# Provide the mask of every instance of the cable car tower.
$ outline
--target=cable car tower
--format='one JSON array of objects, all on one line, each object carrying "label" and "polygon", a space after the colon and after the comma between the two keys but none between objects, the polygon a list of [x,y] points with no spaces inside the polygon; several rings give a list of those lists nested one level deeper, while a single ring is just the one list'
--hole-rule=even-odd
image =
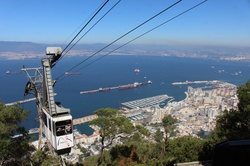
[{"label": "cable car tower", "polygon": [[[35,95],[36,99],[36,104],[38,109],[38,113],[40,124],[38,149],[41,149],[42,132],[55,152],[60,155],[61,154],[70,153],[71,149],[74,145],[74,143],[72,117],[70,113],[70,109],[61,106],[60,102],[55,102],[54,95],[54,91],[53,87],[55,83],[52,79],[51,73],[51,69],[55,64],[55,63],[61,56],[63,50],[59,47],[47,47],[46,51],[46,55],[51,57],[42,59],[42,68],[21,68],[25,72],[29,80],[26,85],[24,94],[25,96],[31,93],[31,92]],[[30,71],[35,71],[34,76],[31,76]]]}]

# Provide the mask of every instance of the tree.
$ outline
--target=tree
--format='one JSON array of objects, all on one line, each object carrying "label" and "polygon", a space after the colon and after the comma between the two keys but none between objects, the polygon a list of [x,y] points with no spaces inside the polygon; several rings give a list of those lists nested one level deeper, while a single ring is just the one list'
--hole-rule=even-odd
[{"label": "tree", "polygon": [[239,100],[238,107],[239,111],[241,111],[241,112],[247,109],[248,109],[248,108],[250,105],[250,81],[248,81],[243,85],[239,86],[237,90],[237,95]]},{"label": "tree", "polygon": [[173,136],[175,136],[176,132],[175,130],[176,128],[176,124],[178,121],[178,120],[174,118],[170,115],[166,115],[162,120],[162,123],[165,130],[166,136],[167,138]]},{"label": "tree", "polygon": [[167,156],[175,158],[176,162],[187,162],[196,161],[199,159],[199,155],[200,155],[203,149],[203,145],[205,141],[201,139],[189,136],[185,136],[183,137],[179,137],[168,141],[167,152]]},{"label": "tree", "polygon": [[139,132],[143,135],[148,136],[150,135],[150,133],[145,127],[140,125],[136,125],[136,128],[138,131]]},{"label": "tree", "polygon": [[91,125],[95,125],[99,127],[100,128],[99,131],[101,139],[100,141],[101,141],[100,155],[98,159],[98,164],[99,166],[102,162],[102,158],[104,149],[112,145],[113,141],[114,140],[119,137],[127,136],[131,134],[134,128],[133,126],[128,119],[124,116],[120,115],[118,111],[116,109],[108,108],[103,108],[94,112],[94,114],[98,115],[98,118],[91,121],[90,124]]},{"label": "tree", "polygon": [[244,85],[239,86],[237,90],[237,94],[239,101],[238,106],[238,110],[230,109],[232,110],[225,110],[222,115],[221,115],[217,117],[216,126],[215,130],[213,132],[213,137],[216,138],[220,138],[219,141],[223,141],[233,139],[249,139],[250,137],[250,81],[249,81]]},{"label": "tree", "polygon": [[105,163],[108,165],[146,165],[152,166],[157,165],[166,165],[167,161],[167,160],[161,148],[154,143],[146,141],[141,141],[143,142],[127,142],[121,145],[117,145],[110,150],[111,161],[113,162],[109,163]]},{"label": "tree", "polygon": [[163,132],[160,131],[160,129],[159,127],[155,133],[154,137],[156,142],[160,143],[163,139]]},{"label": "tree", "polygon": [[[0,157],[1,163],[0,165],[10,164],[11,165],[17,165],[25,162],[26,161],[22,159],[25,157],[26,159],[30,157],[30,152],[34,150],[34,147],[30,146],[29,144],[30,138],[27,131],[25,129],[21,124],[22,122],[26,121],[27,115],[28,117],[29,112],[21,109],[22,108],[18,105],[10,106],[5,106],[1,101],[0,104]],[[14,135],[19,135],[18,137],[14,137]]]}]

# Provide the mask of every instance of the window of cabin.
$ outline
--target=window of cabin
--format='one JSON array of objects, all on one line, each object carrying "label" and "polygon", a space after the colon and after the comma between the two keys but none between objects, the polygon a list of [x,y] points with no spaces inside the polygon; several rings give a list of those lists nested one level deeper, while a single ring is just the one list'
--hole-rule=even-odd
[{"label": "window of cabin", "polygon": [[56,136],[58,136],[70,134],[72,133],[72,122],[71,120],[68,120],[64,121],[60,121],[55,123],[56,131]]}]

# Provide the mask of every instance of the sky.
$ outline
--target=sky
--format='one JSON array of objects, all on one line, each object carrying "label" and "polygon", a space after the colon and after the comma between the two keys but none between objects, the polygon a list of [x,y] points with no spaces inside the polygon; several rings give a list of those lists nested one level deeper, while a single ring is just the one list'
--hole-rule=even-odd
[{"label": "sky", "polygon": [[[0,41],[24,41],[49,44],[68,44],[106,0],[12,0],[0,0]],[[134,41],[133,44],[161,44],[184,45],[208,45],[231,46],[250,46],[250,0],[207,0],[205,3],[163,25],[158,28]],[[116,7],[112,10],[91,30],[81,39],[79,43],[111,43],[123,35],[178,1],[179,0],[121,0]],[[203,1],[204,0],[182,0],[177,4],[137,29],[127,35],[116,43],[122,44],[127,42],[174,17],[186,10]],[[109,0],[104,7],[88,25],[79,36],[80,37],[119,0]]]}]

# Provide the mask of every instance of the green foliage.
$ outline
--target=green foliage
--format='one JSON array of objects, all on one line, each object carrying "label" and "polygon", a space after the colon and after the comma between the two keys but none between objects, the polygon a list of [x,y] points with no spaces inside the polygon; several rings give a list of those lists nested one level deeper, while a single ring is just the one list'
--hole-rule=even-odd
[{"label": "green foliage", "polygon": [[233,139],[245,139],[250,138],[250,121],[249,123],[250,117],[250,109],[248,112],[245,108],[245,110],[241,112],[241,111],[232,110],[228,111],[224,111],[224,113],[218,117],[216,125],[216,129],[214,133],[215,134],[217,134],[217,137],[221,138],[220,142],[221,141]]},{"label": "green foliage", "polygon": [[237,93],[239,101],[238,106],[238,110],[232,110],[234,109],[228,110],[230,111],[226,110],[221,115],[217,117],[216,126],[216,127],[213,133],[213,139],[218,139],[217,141],[219,142],[227,140],[236,139],[249,139],[250,137],[250,82],[249,80],[246,84],[238,87]]},{"label": "green foliage", "polygon": [[204,145],[205,141],[201,139],[192,137],[190,136],[183,136],[185,137],[181,137],[171,140],[169,139],[167,143],[166,152],[167,150],[167,155],[168,157],[172,157],[176,159],[176,162],[185,162],[198,161],[199,157],[199,156],[202,152],[203,148],[203,143]]},{"label": "green foliage", "polygon": [[178,120],[174,118],[170,115],[166,115],[162,120],[163,126],[165,130],[165,132],[168,136],[169,137],[175,136],[176,132],[175,133],[176,125],[178,122]]},{"label": "green foliage", "polygon": [[239,98],[238,109],[241,111],[245,111],[243,110],[248,109],[249,111],[250,101],[250,81],[247,81],[245,84],[238,87],[237,92],[238,100]]},{"label": "green foliage", "polygon": [[110,160],[106,160],[103,164],[104,165],[113,165],[128,166],[126,165],[135,166],[156,166],[154,165],[162,166],[166,165],[169,163],[171,163],[172,159],[167,157],[164,152],[164,149],[161,144],[151,143],[153,142],[148,142],[142,141],[144,142],[128,142],[122,145],[117,145],[110,150],[105,154],[110,156]]},{"label": "green foliage", "polygon": [[[124,116],[119,115],[119,113],[117,110],[110,108],[103,108],[94,112],[97,116],[98,114],[98,118],[91,121],[90,124],[91,125],[95,125],[99,127],[100,128],[99,131],[101,139],[101,142],[102,146],[100,150],[100,156],[98,160],[98,165],[100,165],[102,163],[103,159],[103,154],[104,148],[106,148],[111,145],[113,140],[116,138],[121,136],[121,134],[127,134],[127,135],[132,133],[134,128],[133,126],[128,119]],[[106,141],[106,145],[105,143]]]},{"label": "green foliage", "polygon": [[46,153],[45,153],[42,151],[39,150],[35,152],[32,157],[32,164],[35,165],[41,165],[44,160],[45,160],[47,156]]},{"label": "green foliage", "polygon": [[99,109],[95,111],[94,110],[94,114],[98,115],[100,117],[113,117],[117,115],[118,114],[120,113],[115,109],[111,108],[102,108],[100,109]]},{"label": "green foliage", "polygon": [[133,126],[128,119],[124,116],[119,115],[118,111],[114,109],[110,108],[103,108],[105,109],[100,109],[94,112],[97,116],[98,114],[98,118],[91,121],[90,124],[91,125],[95,125],[99,127],[100,127],[100,129],[99,131],[101,135],[101,137],[109,138],[109,139],[114,137],[114,136],[118,134],[123,133],[131,134],[133,130]]},{"label": "green foliage", "polygon": [[140,125],[136,125],[136,129],[142,134],[146,136],[149,136],[150,134],[150,133],[145,127]]},{"label": "green foliage", "polygon": [[59,157],[51,156],[47,156],[43,161],[40,166],[46,166],[57,165],[61,165],[61,162]]},{"label": "green foliage", "polygon": [[139,132],[135,132],[129,140],[128,138],[128,141],[141,142],[143,141],[143,139],[140,133]]},{"label": "green foliage", "polygon": [[156,142],[158,142],[158,143],[162,141],[163,141],[163,132],[160,131],[160,129],[159,127],[155,133],[154,137]]},{"label": "green foliage", "polygon": [[100,156],[94,155],[96,156],[92,156],[85,159],[83,163],[84,165],[85,166],[96,166],[97,164],[96,160],[97,161],[99,157]]},{"label": "green foliage", "polygon": [[[3,162],[15,165],[16,164],[20,164],[24,162],[23,157],[29,158],[30,156],[30,152],[34,150],[34,148],[29,145],[29,142],[30,138],[27,132],[24,127],[20,125],[22,122],[26,121],[27,115],[28,117],[29,112],[23,110],[17,105],[5,107],[3,103],[1,101],[0,103],[0,155],[0,160]],[[18,134],[22,134],[18,137],[14,138],[13,136]]]}]

